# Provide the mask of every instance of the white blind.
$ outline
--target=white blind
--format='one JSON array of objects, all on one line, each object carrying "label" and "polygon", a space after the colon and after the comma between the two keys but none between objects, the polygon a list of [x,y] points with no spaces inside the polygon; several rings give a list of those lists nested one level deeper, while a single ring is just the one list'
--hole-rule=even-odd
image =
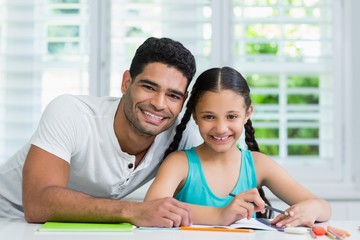
[{"label": "white blind", "polygon": [[50,100],[62,93],[88,94],[88,68],[87,64],[89,52],[88,42],[88,1],[76,0],[69,1],[53,0],[1,0],[0,5],[0,47],[0,100],[0,160],[3,161],[13,154],[18,149],[30,138],[38,122],[44,108]]},{"label": "white blind", "polygon": [[211,6],[210,1],[202,0],[191,0],[173,1],[151,0],[146,1],[136,0],[112,0],[111,17],[111,95],[119,95],[122,75],[124,69],[129,69],[131,60],[137,47],[147,38],[151,36],[160,37],[170,37],[180,42],[195,54],[198,71],[204,70],[206,66],[210,66],[211,50]]}]

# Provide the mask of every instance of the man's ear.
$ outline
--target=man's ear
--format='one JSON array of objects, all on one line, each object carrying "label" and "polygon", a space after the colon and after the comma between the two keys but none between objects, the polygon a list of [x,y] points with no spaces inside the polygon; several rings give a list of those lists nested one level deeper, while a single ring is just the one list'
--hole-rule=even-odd
[{"label": "man's ear", "polygon": [[183,96],[182,109],[184,106],[184,102],[185,104],[187,97],[188,99],[188,91],[186,91]]},{"label": "man's ear", "polygon": [[125,71],[124,71],[122,80],[121,89],[122,94],[125,94],[128,89],[130,86],[132,82],[132,78],[131,77],[130,72],[131,71],[127,70]]}]

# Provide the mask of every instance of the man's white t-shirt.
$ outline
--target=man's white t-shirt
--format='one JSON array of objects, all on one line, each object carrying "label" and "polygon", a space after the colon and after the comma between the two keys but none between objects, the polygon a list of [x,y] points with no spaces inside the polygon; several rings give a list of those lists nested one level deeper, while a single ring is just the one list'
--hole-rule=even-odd
[{"label": "man's white t-shirt", "polygon": [[[61,158],[70,164],[70,176],[68,188],[85,193],[95,197],[121,199],[143,185],[154,177],[161,162],[164,152],[172,141],[178,121],[168,130],[159,134],[136,169],[134,168],[135,162],[135,156],[125,153],[121,149],[114,132],[114,117],[121,98],[107,97],[62,95],[54,100],[48,105],[43,114],[37,129],[29,142],[4,164],[0,169],[0,217],[23,217],[21,186],[22,178],[22,169],[26,155],[31,144],[41,148]],[[194,124],[188,124],[183,136],[179,149],[187,149],[198,144],[202,141]]]}]

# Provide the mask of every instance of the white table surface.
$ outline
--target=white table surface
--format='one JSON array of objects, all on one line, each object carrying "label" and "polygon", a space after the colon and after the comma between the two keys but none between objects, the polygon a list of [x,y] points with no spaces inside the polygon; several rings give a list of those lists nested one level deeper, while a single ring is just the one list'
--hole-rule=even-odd
[{"label": "white table surface", "polygon": [[[169,240],[200,240],[204,239],[209,240],[230,240],[255,239],[260,240],[264,239],[269,240],[275,239],[288,240],[300,240],[313,239],[310,234],[300,235],[286,233],[274,231],[261,231],[259,230],[252,233],[211,232],[195,231],[165,230],[142,230],[136,229],[132,232],[127,232],[123,233],[119,232],[98,232],[94,233],[84,232],[39,232],[37,230],[41,224],[31,224],[27,223],[22,219],[12,219],[0,218],[0,239],[5,240],[71,240],[100,240]],[[351,233],[350,237],[345,238],[345,240],[351,239],[360,240],[360,232],[358,228],[360,225],[360,221],[330,221],[319,225],[324,226],[334,226],[346,230]],[[331,239],[325,236],[317,237],[318,240],[327,239]]]}]

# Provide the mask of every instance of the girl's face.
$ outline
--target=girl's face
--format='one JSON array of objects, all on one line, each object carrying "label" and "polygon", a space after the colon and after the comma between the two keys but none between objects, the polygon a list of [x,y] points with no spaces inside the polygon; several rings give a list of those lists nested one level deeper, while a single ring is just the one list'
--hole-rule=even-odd
[{"label": "girl's face", "polygon": [[251,106],[247,112],[244,99],[241,95],[231,90],[223,90],[219,92],[206,92],[200,99],[195,108],[194,118],[199,128],[200,133],[206,145],[213,149],[216,152],[225,152],[235,145],[242,133],[244,125],[249,118],[252,112],[252,108]]}]

